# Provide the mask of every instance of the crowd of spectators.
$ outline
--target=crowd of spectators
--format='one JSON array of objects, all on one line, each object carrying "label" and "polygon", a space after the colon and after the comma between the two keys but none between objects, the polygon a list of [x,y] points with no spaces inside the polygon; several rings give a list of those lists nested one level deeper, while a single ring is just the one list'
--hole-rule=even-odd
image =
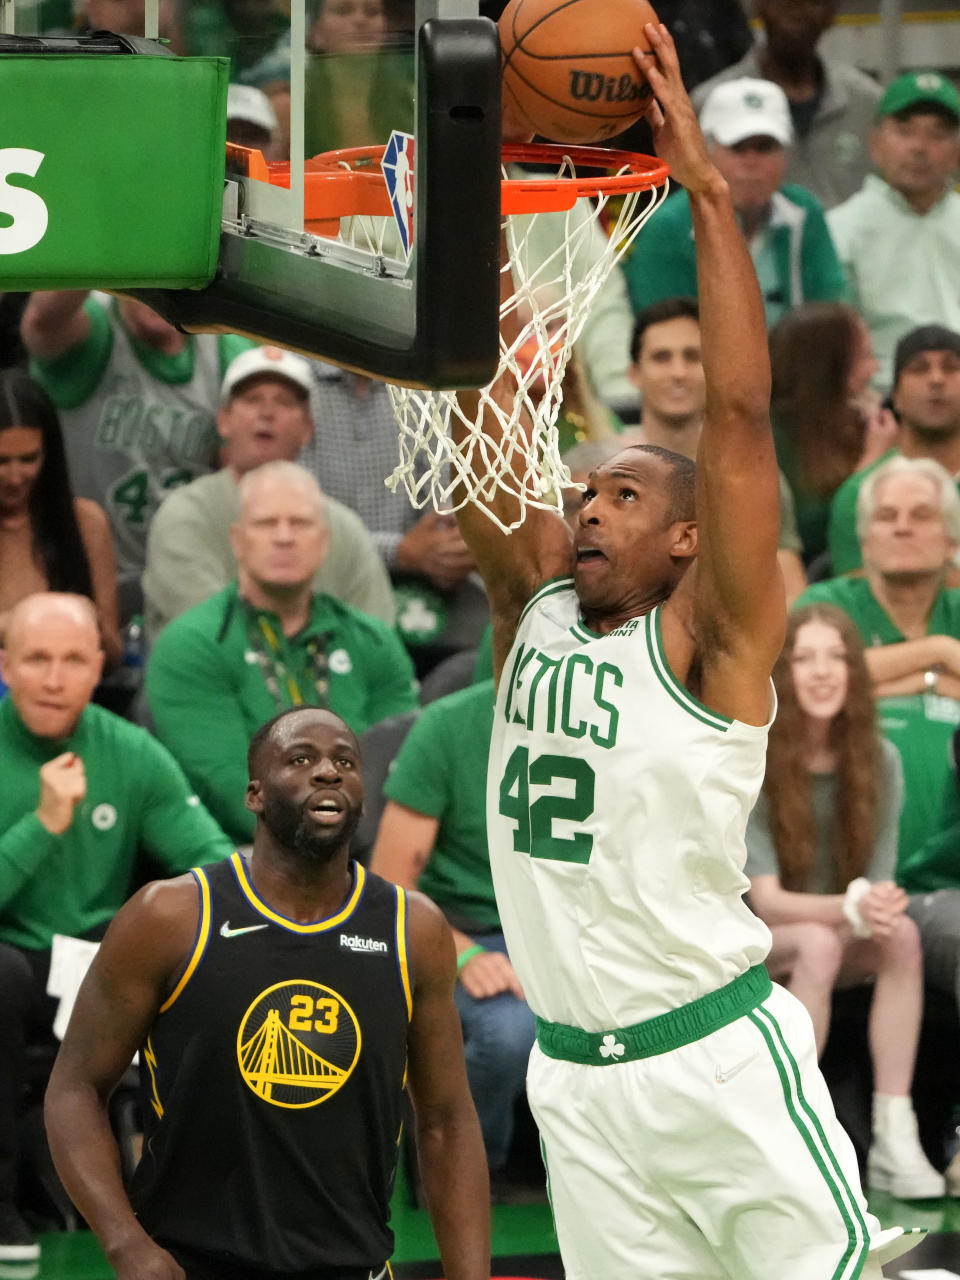
[{"label": "crowd of spectators", "polygon": [[[486,852],[483,786],[493,703],[485,594],[451,515],[417,510],[382,483],[396,462],[396,427],[382,383],[234,335],[185,335],[134,298],[66,291],[0,297],[0,740],[5,772],[0,868],[0,1262],[33,1247],[18,1207],[19,1121],[29,1044],[50,1044],[54,1007],[45,990],[54,935],[96,939],[151,863],[168,872],[220,857],[251,839],[253,820],[244,803],[246,740],[274,712],[299,704],[329,705],[359,734],[395,715],[414,721],[388,780],[373,869],[434,898],[454,927],[467,1064],[493,1172],[505,1170],[534,1022],[504,950]],[[960,94],[938,70],[908,71],[887,85],[818,51],[836,13],[833,0],[756,0],[760,38],[718,16],[696,37],[705,2],[660,5],[677,28],[709,149],[729,184],[765,297],[773,372],[772,418],[782,477],[781,570],[795,613],[776,679],[782,714],[771,736],[767,783],[748,832],[751,905],[774,930],[770,969],[808,1004],[823,1049],[836,986],[874,981],[869,1030],[875,1085],[869,1183],[908,1197],[940,1193],[947,1150],[921,1152],[910,1094],[926,979],[960,1003],[960,795],[951,749],[960,721],[960,194]],[[625,443],[645,442],[694,456],[706,406],[689,205],[681,189],[657,211],[605,291],[573,357],[563,428],[575,481]],[[316,0],[308,29],[306,152],[371,141],[413,121],[408,10],[381,0]],[[264,0],[164,0],[160,25],[177,52],[231,54],[230,136],[276,159],[289,155],[289,25],[280,5]],[[42,0],[45,28],[143,30],[143,0]],[[420,710],[419,692],[452,658],[476,652],[475,681]],[[960,1195],[960,1168],[949,1168],[947,1186]],[[577,519],[578,492],[566,492],[569,519]]]}]

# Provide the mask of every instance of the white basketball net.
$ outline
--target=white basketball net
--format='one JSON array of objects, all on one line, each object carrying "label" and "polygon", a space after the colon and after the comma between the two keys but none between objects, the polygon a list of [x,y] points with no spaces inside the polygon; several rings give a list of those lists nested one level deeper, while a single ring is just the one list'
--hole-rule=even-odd
[{"label": "white basketball net", "polygon": [[[662,187],[626,194],[607,237],[596,222],[612,198],[602,193],[594,203],[580,198],[568,212],[513,215],[504,220],[513,290],[501,307],[500,361],[495,379],[480,391],[476,415],[465,414],[455,391],[435,391],[387,386],[399,430],[400,463],[385,483],[394,491],[402,485],[417,510],[431,503],[436,510],[453,511],[472,501],[506,533],[524,521],[528,505],[562,513],[562,488],[572,483],[569,471],[561,461],[557,420],[562,400],[562,383],[572,347],[580,335],[596,297],[613,268],[668,192],[666,181]],[[499,488],[518,499],[516,518],[505,524],[488,505]],[[453,414],[467,429],[462,443],[455,442],[449,432]],[[573,161],[567,156],[557,175],[565,179],[577,177]],[[503,436],[489,436],[482,427],[491,414]]]}]

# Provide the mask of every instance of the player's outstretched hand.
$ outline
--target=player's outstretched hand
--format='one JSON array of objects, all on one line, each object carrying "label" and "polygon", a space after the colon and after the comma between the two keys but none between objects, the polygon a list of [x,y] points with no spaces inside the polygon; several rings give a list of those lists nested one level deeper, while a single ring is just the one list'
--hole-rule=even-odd
[{"label": "player's outstretched hand", "polygon": [[708,191],[718,183],[719,174],[708,155],[696,114],[683,83],[674,43],[664,24],[647,23],[645,33],[650,45],[650,53],[635,47],[633,55],[639,67],[650,83],[654,97],[645,113],[653,132],[657,155],[670,166],[671,176],[691,193]]}]

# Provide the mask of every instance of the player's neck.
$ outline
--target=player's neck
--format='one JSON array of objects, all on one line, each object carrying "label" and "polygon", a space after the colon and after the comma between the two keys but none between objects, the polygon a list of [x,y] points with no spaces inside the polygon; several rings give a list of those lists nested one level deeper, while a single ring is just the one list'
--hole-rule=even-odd
[{"label": "player's neck", "polygon": [[681,418],[666,418],[650,410],[645,410],[642,415],[640,427],[643,434],[642,443],[664,448],[694,460],[703,423],[703,413]]},{"label": "player's neck", "polygon": [[255,608],[269,611],[279,618],[284,635],[293,636],[309,622],[313,599],[312,581],[294,586],[276,586],[255,580],[241,569],[237,575],[240,594],[244,600]]},{"label": "player's neck", "polygon": [[934,573],[894,575],[882,574],[868,567],[866,573],[872,591],[875,597],[907,640],[921,638],[927,634],[929,618],[944,581],[944,570],[939,570]]},{"label": "player's neck", "polygon": [[676,585],[675,583],[662,583],[655,587],[637,593],[612,610],[593,609],[581,603],[581,612],[584,623],[588,629],[599,635],[607,635],[632,619],[646,615],[669,598]]},{"label": "player's neck", "polygon": [[326,919],[336,914],[345,905],[353,886],[347,845],[332,852],[329,860],[311,859],[284,848],[261,822],[255,836],[249,871],[251,881],[258,896],[281,915],[298,923],[309,923]]}]

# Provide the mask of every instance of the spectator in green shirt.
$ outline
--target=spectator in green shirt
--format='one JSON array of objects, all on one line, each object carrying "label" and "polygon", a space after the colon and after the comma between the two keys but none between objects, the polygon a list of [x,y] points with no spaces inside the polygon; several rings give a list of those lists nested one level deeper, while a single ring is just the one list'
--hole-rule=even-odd
[{"label": "spectator in green shirt", "polygon": [[860,568],[862,562],[856,515],[858,494],[867,476],[884,461],[899,454],[909,458],[933,458],[955,477],[960,473],[960,334],[938,325],[926,325],[907,334],[897,346],[892,401],[899,428],[893,447],[849,477],[835,493],[829,514],[828,541],[832,572],[838,575]]},{"label": "spectator in green shirt", "polygon": [[0,791],[0,990],[4,1014],[0,1018],[0,1261],[29,1261],[39,1250],[14,1206],[18,1160],[16,1113],[25,1080],[24,1053],[28,1038],[49,1040],[56,1006],[45,994],[53,935],[98,938],[131,891],[138,851],[142,848],[172,874],[228,856],[233,847],[198,800],[168,752],[145,732],[90,702],[104,662],[93,604],[83,596],[38,592],[15,605],[8,620],[0,669],[10,692],[0,701],[0,754],[4,781]]},{"label": "spectator in green shirt", "polygon": [[949,744],[960,719],[960,590],[943,585],[960,541],[960,497],[951,476],[933,459],[894,457],[872,471],[863,483],[858,500],[858,527],[866,575],[837,577],[811,586],[796,603],[834,603],[853,619],[863,639],[882,731],[900,751],[905,776],[905,801],[900,826],[898,867],[939,827],[944,800],[952,785]]},{"label": "spectator in green shirt", "polygon": [[327,551],[329,532],[323,517],[323,496],[313,476],[293,462],[274,461],[247,473],[240,482],[240,514],[231,534],[239,579],[173,620],[161,633],[153,649],[146,674],[147,695],[159,738],[167,745],[225,830],[239,843],[251,842],[255,820],[244,804],[246,773],[244,745],[254,730],[279,711],[298,705],[324,705],[343,718],[357,734],[379,719],[416,708],[417,694],[412,664],[395,631],[385,623],[313,589],[313,578]]},{"label": "spectator in green shirt", "polygon": [[372,857],[371,869],[408,889],[418,888],[439,906],[453,929],[458,956],[456,1000],[464,1034],[468,1079],[481,1124],[490,1169],[494,1179],[508,1158],[515,1105],[524,1088],[527,1062],[535,1034],[534,1020],[506,952],[492,881],[487,844],[485,802],[488,750],[493,723],[495,692],[492,678],[430,703],[414,723],[397,756],[384,789],[387,799]]}]

